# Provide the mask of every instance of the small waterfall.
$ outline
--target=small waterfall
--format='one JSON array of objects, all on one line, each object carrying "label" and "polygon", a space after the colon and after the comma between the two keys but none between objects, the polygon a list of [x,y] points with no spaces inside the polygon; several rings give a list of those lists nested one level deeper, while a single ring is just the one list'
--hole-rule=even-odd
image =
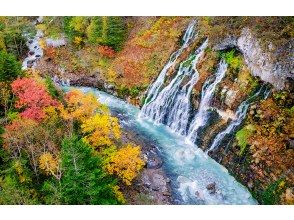
[{"label": "small waterfall", "polygon": [[43,39],[43,33],[41,30],[37,30],[37,33],[33,39],[29,38],[28,35],[25,34],[28,40],[27,41],[27,45],[29,49],[29,51],[28,55],[24,60],[22,64],[22,69],[24,70],[28,68],[32,68],[35,67],[36,63],[36,61],[40,59],[43,55],[43,50],[40,46],[39,41],[42,37]]},{"label": "small waterfall", "polygon": [[[39,30],[38,29],[36,34],[32,39],[27,32],[24,35],[27,39],[26,45],[28,46],[29,50],[28,56],[25,58],[22,64],[22,69],[25,70],[28,68],[33,68],[36,66],[36,62],[43,56],[43,50],[40,45],[38,41],[44,37],[44,35],[43,31]],[[35,25],[39,23],[42,23],[44,17],[40,16],[32,23]]]},{"label": "small waterfall", "polygon": [[227,70],[227,66],[226,61],[222,60],[219,65],[216,73],[215,80],[211,82],[211,79],[206,80],[206,81],[203,86],[201,94],[201,99],[197,114],[194,117],[194,118],[191,123],[189,130],[187,134],[187,140],[194,143],[196,141],[197,137],[197,133],[200,127],[204,126],[206,124],[208,117],[208,111],[210,107],[211,101],[213,97],[216,87],[219,83],[224,77]]},{"label": "small waterfall", "polygon": [[[188,121],[189,106],[189,99],[193,85],[198,81],[199,75],[195,67],[199,59],[202,55],[208,43],[208,39],[196,50],[195,54],[191,55],[188,59],[182,62],[176,75],[173,79],[158,95],[152,102],[150,102],[145,110],[144,115],[153,120],[158,124],[161,123],[170,125],[174,130],[178,129],[183,130]],[[190,81],[180,89],[181,84],[182,84],[185,77],[191,77]],[[181,100],[181,98],[186,98],[186,100]],[[182,119],[184,123],[179,120]],[[175,117],[180,116],[180,118]]]},{"label": "small waterfall", "polygon": [[212,145],[210,147],[206,152],[207,153],[214,150],[218,148],[227,135],[231,135],[239,126],[242,123],[246,116],[250,103],[251,103],[261,94],[263,94],[263,99],[267,98],[268,95],[270,90],[266,85],[262,85],[260,89],[252,96],[247,99],[241,103],[237,109],[236,114],[236,119],[232,120],[231,122],[226,129],[218,134],[217,135],[213,141]]},{"label": "small waterfall", "polygon": [[194,19],[189,25],[183,37],[183,45],[175,52],[171,55],[169,60],[160,73],[158,77],[155,82],[154,82],[150,88],[146,97],[145,102],[141,110],[141,111],[144,115],[149,110],[148,105],[151,102],[156,99],[160,89],[162,86],[164,82],[166,74],[171,67],[175,64],[177,59],[181,54],[190,44],[197,36],[195,32],[196,21]]}]

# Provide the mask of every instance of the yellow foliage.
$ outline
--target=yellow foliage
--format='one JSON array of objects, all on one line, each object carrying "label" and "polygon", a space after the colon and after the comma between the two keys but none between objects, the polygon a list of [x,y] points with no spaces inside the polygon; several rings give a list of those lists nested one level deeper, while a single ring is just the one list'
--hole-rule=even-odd
[{"label": "yellow foliage", "polygon": [[59,119],[59,113],[57,112],[57,108],[54,106],[49,106],[45,108],[44,107],[45,116],[44,120],[46,124],[49,123],[49,124],[53,123],[55,124]]},{"label": "yellow foliage", "polygon": [[139,172],[143,167],[145,163],[144,162],[141,158],[140,156],[141,154],[141,150],[139,146],[134,146],[130,144],[129,144],[124,147],[120,149],[114,154],[112,154],[110,160],[109,164],[106,165],[106,170],[111,174],[115,174],[122,179],[123,182],[127,185],[131,185],[131,181],[137,176]]},{"label": "yellow foliage", "polygon": [[81,91],[77,90],[71,90],[66,96],[67,105],[64,109],[61,105],[61,114],[63,118],[67,120],[72,119],[78,120],[82,122],[92,116],[96,113],[107,114],[109,114],[109,111],[107,107],[99,103],[96,97],[92,94],[88,94],[84,95]]},{"label": "yellow foliage", "polygon": [[22,161],[16,160],[14,164],[14,168],[19,178],[20,183],[23,183],[31,181],[31,179],[29,179],[26,175],[24,171],[23,166],[21,162]]},{"label": "yellow foliage", "polygon": [[36,24],[36,29],[43,31],[45,31],[47,28],[45,24],[38,24],[37,26]]},{"label": "yellow foliage", "polygon": [[40,41],[39,39],[39,44],[42,49],[45,49],[47,45],[45,39],[41,39]]},{"label": "yellow foliage", "polygon": [[0,32],[0,50],[2,50],[6,51],[6,47],[4,38],[2,34]]},{"label": "yellow foliage", "polygon": [[123,194],[119,189],[120,189],[120,187],[116,185],[116,186],[113,187],[113,191],[118,201],[122,203],[123,205],[126,201]]},{"label": "yellow foliage", "polygon": [[39,165],[40,169],[44,171],[47,175],[53,175],[58,171],[59,165],[57,160],[51,153],[47,152],[45,153],[43,153],[39,158]]},{"label": "yellow foliage", "polygon": [[75,45],[79,46],[82,42],[83,41],[82,37],[78,36],[75,36],[73,42]]},{"label": "yellow foliage", "polygon": [[85,135],[84,140],[92,146],[94,147],[109,146],[114,144],[114,142],[112,141],[119,139],[121,135],[120,126],[117,118],[113,117],[108,114],[97,114],[92,117],[85,120],[83,124],[81,125],[82,131]]},{"label": "yellow foliage", "polygon": [[70,27],[72,27],[75,31],[80,32],[84,32],[87,26],[88,22],[86,17],[80,16],[77,16],[73,17],[70,23]]}]

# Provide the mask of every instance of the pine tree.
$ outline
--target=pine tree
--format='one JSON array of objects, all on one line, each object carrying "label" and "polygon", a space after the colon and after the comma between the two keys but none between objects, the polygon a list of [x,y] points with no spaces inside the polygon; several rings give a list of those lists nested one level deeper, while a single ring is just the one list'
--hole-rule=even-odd
[{"label": "pine tree", "polygon": [[21,75],[21,65],[12,54],[7,53],[4,51],[0,51],[0,81],[10,81],[16,78]]},{"label": "pine tree", "polygon": [[113,177],[110,176],[102,169],[101,158],[94,155],[94,151],[86,144],[81,140],[76,137],[72,137],[63,141],[61,153],[63,172],[63,176],[61,180],[62,191],[61,189],[62,199],[64,204],[116,204],[118,203],[115,195],[113,191],[116,181]]}]

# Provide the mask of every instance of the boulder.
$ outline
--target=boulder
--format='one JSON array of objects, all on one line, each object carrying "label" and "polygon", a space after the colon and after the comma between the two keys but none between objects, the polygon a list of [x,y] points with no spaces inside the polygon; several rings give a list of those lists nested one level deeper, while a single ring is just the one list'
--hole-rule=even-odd
[{"label": "boulder", "polygon": [[215,182],[208,184],[206,187],[206,188],[209,192],[211,194],[215,194],[216,192],[216,183]]}]

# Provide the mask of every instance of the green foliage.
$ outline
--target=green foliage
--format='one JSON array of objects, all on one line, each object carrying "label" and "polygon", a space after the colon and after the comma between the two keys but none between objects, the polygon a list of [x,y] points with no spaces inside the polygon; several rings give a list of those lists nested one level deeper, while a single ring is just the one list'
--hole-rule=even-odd
[{"label": "green foliage", "polygon": [[131,96],[133,98],[137,97],[143,89],[143,87],[137,87],[135,86],[130,88],[122,86],[123,87],[119,87],[117,91],[119,97],[124,98],[128,96]]},{"label": "green foliage", "polygon": [[190,66],[192,62],[196,55],[191,55],[193,56],[190,56],[188,60],[184,61],[183,66],[183,67],[187,67],[186,68]]},{"label": "green foliage", "polygon": [[272,205],[277,204],[279,203],[281,194],[283,193],[285,182],[284,178],[281,178],[276,181],[270,184],[261,194],[261,200],[263,204],[268,205]]},{"label": "green foliage", "polygon": [[68,204],[116,204],[118,203],[112,189],[116,185],[116,180],[105,172],[102,168],[102,161],[100,157],[95,155],[94,150],[81,140],[78,140],[76,136],[63,141],[62,146],[61,155],[63,171],[63,176],[61,180],[61,184],[62,188],[61,192],[61,196],[63,203]]},{"label": "green foliage", "polygon": [[97,44],[104,45],[111,47],[116,51],[118,51],[121,49],[123,44],[126,37],[126,27],[122,18],[120,17],[92,17],[91,20],[90,24],[87,29],[87,31],[88,41],[93,44]]},{"label": "green foliage", "polygon": [[236,133],[236,138],[238,142],[238,144],[240,147],[240,155],[242,155],[245,151],[246,148],[248,144],[248,141],[247,141],[250,136],[255,130],[254,126],[252,125],[248,125],[244,127]]},{"label": "green foliage", "polygon": [[227,63],[233,70],[238,71],[239,71],[242,64],[242,61],[241,56],[237,55],[236,54],[236,50],[233,49],[229,51],[222,54],[222,58],[224,58]]},{"label": "green foliage", "polygon": [[124,22],[121,17],[64,17],[64,30],[66,34],[69,39],[77,44],[76,40],[81,39],[82,41],[86,41],[94,45],[105,45],[110,47],[117,51],[121,49],[126,37],[126,27]]},{"label": "green foliage", "polygon": [[89,18],[80,16],[72,17],[66,17],[68,16],[64,17],[63,26],[65,33],[70,40],[72,41],[76,38],[74,37],[84,37],[85,35],[86,28],[88,23],[87,19]]},{"label": "green foliage", "polygon": [[14,55],[7,53],[4,51],[0,51],[0,81],[10,81],[16,78],[21,75],[22,71],[21,70],[21,65],[16,59]]},{"label": "green foliage", "polygon": [[20,159],[18,160],[13,160],[8,168],[1,172],[0,181],[0,204],[22,205],[26,205],[37,204],[39,203],[35,189],[32,186],[31,173],[27,165],[26,160]]},{"label": "green foliage", "polygon": [[47,90],[49,93],[53,98],[60,99],[60,95],[54,84],[53,80],[48,76],[46,76],[45,80],[45,84],[47,88]]},{"label": "green foliage", "polygon": [[6,175],[6,176],[0,179],[0,184],[1,188],[0,193],[0,204],[3,205],[9,205],[7,204],[14,205],[25,205],[38,204],[38,200],[33,197],[31,190],[20,184],[14,176],[10,175]]},{"label": "green foliage", "polygon": [[9,53],[13,54],[15,56],[19,59],[21,59],[23,55],[24,56],[27,51],[26,40],[24,36],[23,35],[24,29],[27,33],[28,25],[25,17],[1,17],[0,20],[0,50],[4,50]]},{"label": "green foliage", "polygon": [[15,111],[11,110],[12,111],[8,111],[7,116],[7,118],[11,121],[12,121],[18,117],[19,115],[19,113]]},{"label": "green foliage", "polygon": [[56,205],[60,205],[62,200],[61,195],[62,195],[61,192],[62,188],[61,187],[60,182],[58,182],[54,179],[49,179],[51,180],[46,180],[43,184],[41,191],[43,195],[43,199],[45,204]]},{"label": "green foliage", "polygon": [[12,30],[10,31],[5,33],[4,38],[7,52],[12,54],[18,58],[21,58],[26,52],[27,51],[26,40],[23,36],[21,31],[17,30]]},{"label": "green foliage", "polygon": [[[2,133],[3,135],[5,131],[3,126],[0,124],[0,150],[2,145],[3,145],[3,142]],[[1,160],[1,159],[0,158],[0,160]]]}]

